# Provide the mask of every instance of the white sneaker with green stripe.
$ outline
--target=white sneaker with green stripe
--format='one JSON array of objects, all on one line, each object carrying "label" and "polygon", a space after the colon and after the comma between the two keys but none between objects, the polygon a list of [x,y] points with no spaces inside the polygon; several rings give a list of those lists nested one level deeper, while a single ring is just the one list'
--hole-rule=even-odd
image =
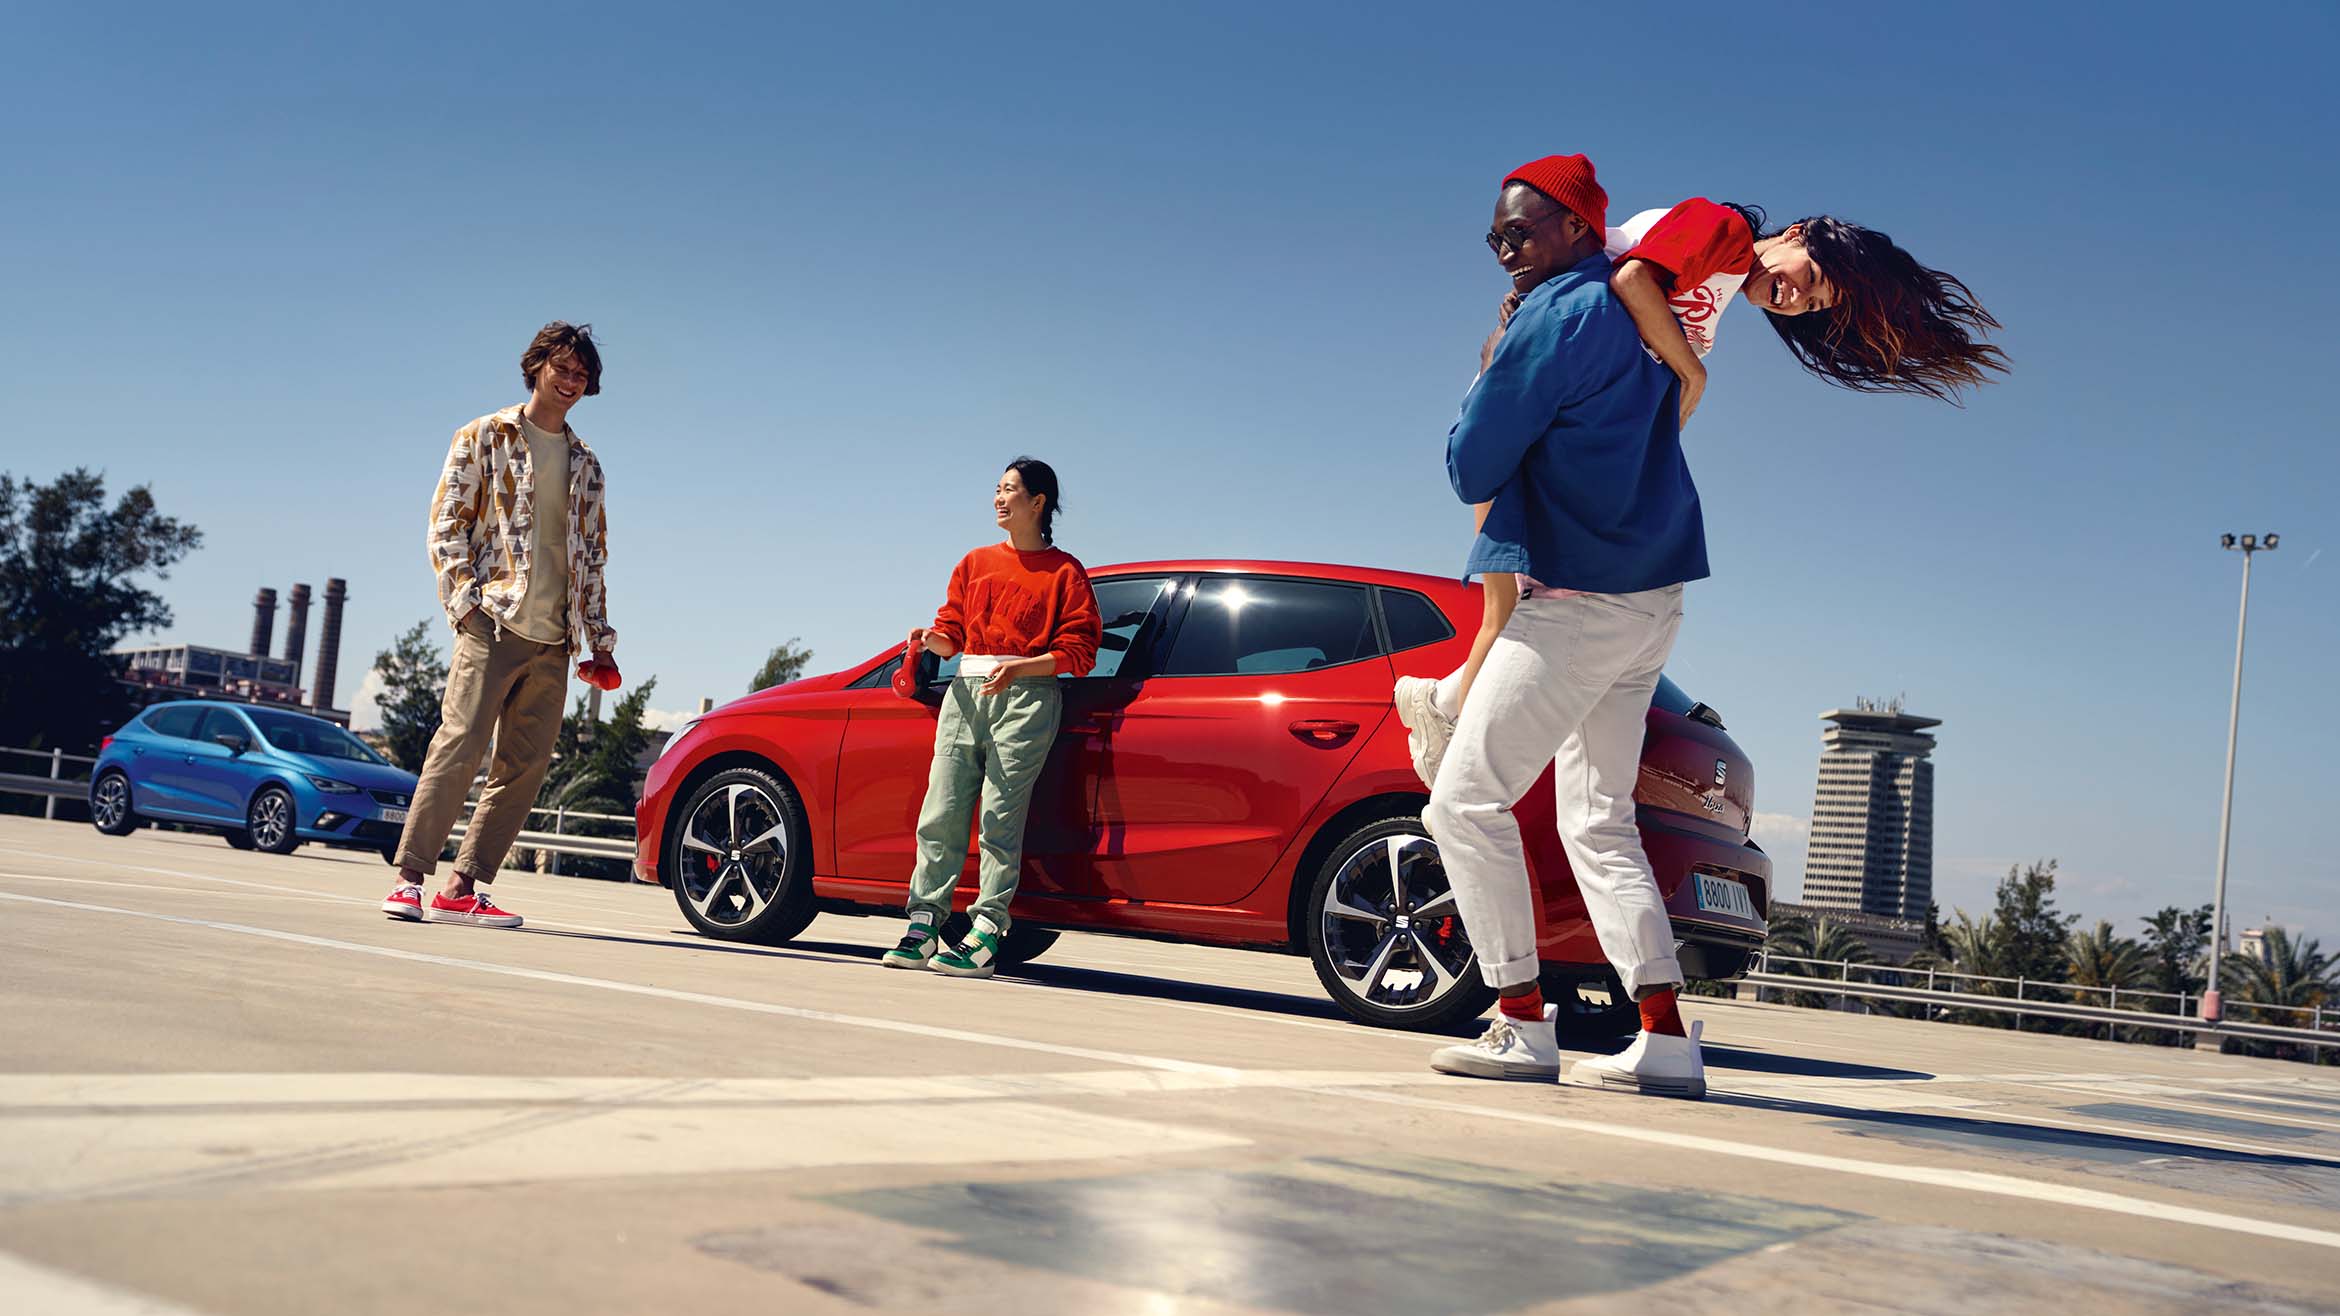
[{"label": "white sneaker with green stripe", "polygon": [[956,945],[935,955],[928,966],[936,973],[967,978],[988,978],[995,974],[1002,934],[985,920],[978,919],[966,937]]},{"label": "white sneaker with green stripe", "polygon": [[896,947],[884,953],[880,962],[883,967],[914,970],[927,968],[942,945],[931,911],[921,911],[911,916],[907,931]]}]

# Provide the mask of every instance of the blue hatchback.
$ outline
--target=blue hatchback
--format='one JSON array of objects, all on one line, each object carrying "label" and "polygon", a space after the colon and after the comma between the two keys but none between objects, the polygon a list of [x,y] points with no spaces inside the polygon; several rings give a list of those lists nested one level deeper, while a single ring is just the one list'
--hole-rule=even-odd
[{"label": "blue hatchback", "polygon": [[107,835],[125,835],[147,820],[216,827],[233,847],[283,854],[306,841],[379,852],[392,861],[418,781],[333,722],[286,710],[203,701],[184,701],[152,705],[107,739],[93,771],[89,809],[96,828]]}]

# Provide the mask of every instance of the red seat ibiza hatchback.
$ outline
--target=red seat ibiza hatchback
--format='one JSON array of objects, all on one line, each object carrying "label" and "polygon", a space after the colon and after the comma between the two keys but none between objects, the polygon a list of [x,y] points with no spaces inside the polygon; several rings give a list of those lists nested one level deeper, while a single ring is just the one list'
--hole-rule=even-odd
[{"label": "red seat ibiza hatchback", "polygon": [[[1391,702],[1395,676],[1441,674],[1460,664],[1481,611],[1477,587],[1403,572],[1284,562],[1182,561],[1120,565],[1091,571],[1105,632],[1094,672],[1063,680],[1063,727],[1034,795],[1005,965],[1031,961],[1066,928],[1306,954],[1338,1007],[1363,1023],[1443,1028],[1480,1014],[1489,1003],[1437,851],[1418,818],[1426,801]],[[955,664],[926,657],[919,701],[895,693],[900,644],[852,668],[760,692],[699,717],[674,738],[651,771],[638,810],[637,877],[671,887],[689,923],[709,937],[777,944],[799,935],[818,914],[898,914],[904,904],[942,685]],[[1654,696],[1637,793],[1640,827],[1691,977],[1741,976],[1766,933],[1771,863],[1750,840],[1752,769],[1715,714],[1665,681]],[[1538,890],[1546,991],[1575,1037],[1631,1032],[1637,1016],[1607,969],[1554,829],[1550,773],[1518,806]],[[972,848],[956,903],[974,898]]]}]

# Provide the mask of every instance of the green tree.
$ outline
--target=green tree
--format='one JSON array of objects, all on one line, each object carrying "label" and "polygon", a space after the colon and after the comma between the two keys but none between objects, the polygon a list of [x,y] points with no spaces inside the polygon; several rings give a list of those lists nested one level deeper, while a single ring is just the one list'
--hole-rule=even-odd
[{"label": "green tree", "polygon": [[[2309,1027],[2310,1018],[2285,1010],[2252,1010],[2251,1005],[2287,1007],[2297,1011],[2340,1004],[2340,959],[2323,953],[2317,939],[2294,940],[2286,928],[2267,927],[2261,951],[2229,953],[2222,962],[2227,1019],[2292,1027]],[[2317,1049],[2284,1043],[2244,1040],[2240,1047],[2245,1053],[2291,1059],[2319,1060]]]},{"label": "green tree", "polygon": [[[2190,911],[2168,906],[2144,920],[2146,926],[2141,940],[2147,957],[2152,990],[2171,993],[2196,994],[2203,989],[2213,907],[2205,903]],[[2178,1001],[2162,1002],[2163,1012],[2176,1012]]]},{"label": "green tree", "polygon": [[[2067,979],[2075,986],[2099,989],[2136,990],[2150,982],[2150,962],[2143,948],[2136,941],[2116,935],[2110,922],[2100,919],[2092,930],[2071,932],[2067,942]],[[2112,990],[2100,990],[2076,995],[2079,1003],[2111,1007],[2115,1000]],[[2110,1041],[2120,1039],[2115,1025],[2079,1023],[2072,1026],[2077,1033],[2099,1033]],[[2133,996],[2127,1008],[2142,1009],[2146,1002]]]},{"label": "green tree", "polygon": [[150,489],[135,485],[109,507],[101,475],[77,468],[44,485],[0,473],[0,745],[86,751],[128,715],[131,703],[108,652],[130,634],[168,626],[173,615],[160,596],[133,582],[143,573],[167,579],[169,567],[201,545],[201,531],[160,514]]},{"label": "green tree", "polygon": [[751,681],[749,694],[800,679],[812,657],[812,651],[800,645],[799,637],[793,637],[773,649]]},{"label": "green tree", "polygon": [[1997,888],[1995,916],[2004,937],[2006,961],[2014,976],[2041,981],[2062,981],[2068,966],[2066,943],[2078,916],[2060,913],[2055,907],[2054,896],[2056,860],[2050,859],[2029,865],[2013,866]]},{"label": "green tree", "polygon": [[[586,697],[579,698],[556,735],[553,763],[536,802],[539,808],[630,816],[636,803],[642,775],[636,764],[651,744],[651,733],[642,720],[657,680],[653,678],[635,687],[618,701],[608,722],[596,724],[589,715]],[[629,868],[625,861],[571,857],[563,859],[563,871],[623,879]],[[568,820],[564,830],[569,834],[593,836],[623,836],[628,830],[624,824],[588,818]]]},{"label": "green tree", "polygon": [[420,772],[431,740],[440,726],[447,665],[433,639],[437,624],[425,618],[398,636],[390,648],[378,653],[372,668],[384,686],[377,700],[386,755],[408,772]]},{"label": "green tree", "polygon": [[[1774,972],[1818,977],[1854,978],[1851,969],[1831,971],[1824,964],[1794,963],[1798,960],[1870,964],[1877,962],[1873,950],[1850,928],[1843,923],[1823,917],[1785,919],[1771,926],[1765,950],[1779,962]],[[1825,1008],[1832,998],[1813,992],[1783,991],[1777,997],[1788,1004],[1809,1008]]]}]

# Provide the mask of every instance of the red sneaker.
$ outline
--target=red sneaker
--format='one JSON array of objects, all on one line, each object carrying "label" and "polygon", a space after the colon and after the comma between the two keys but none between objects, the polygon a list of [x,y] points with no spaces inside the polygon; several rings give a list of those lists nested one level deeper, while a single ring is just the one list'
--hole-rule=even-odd
[{"label": "red sneaker", "polygon": [[382,911],[391,918],[408,921],[420,921],[423,917],[420,886],[415,884],[400,884],[382,902]]},{"label": "red sneaker", "polygon": [[443,893],[435,894],[421,915],[425,921],[456,923],[498,928],[519,928],[523,921],[521,917],[496,907],[486,892],[476,892],[470,896],[452,899]]}]

